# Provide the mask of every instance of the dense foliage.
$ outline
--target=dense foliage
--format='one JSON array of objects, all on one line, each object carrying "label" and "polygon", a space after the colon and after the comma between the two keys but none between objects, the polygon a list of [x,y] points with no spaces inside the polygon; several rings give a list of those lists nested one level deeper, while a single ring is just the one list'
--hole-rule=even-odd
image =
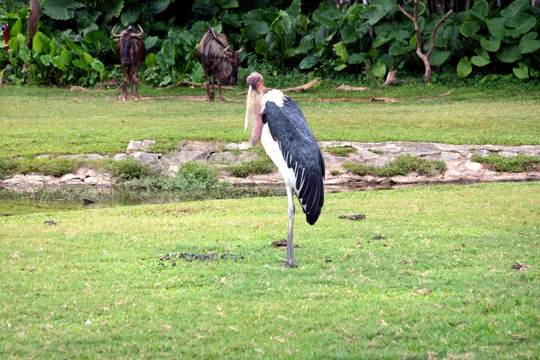
[{"label": "dense foliage", "polygon": [[[348,8],[336,8],[334,1],[324,0],[318,6],[300,1],[277,1],[261,0],[250,2],[231,0],[177,1],[101,0],[42,0],[38,31],[31,44],[27,46],[28,1],[6,0],[0,4],[0,23],[10,25],[8,46],[0,52],[0,75],[6,83],[26,83],[93,86],[100,82],[120,77],[120,69],[114,54],[114,42],[109,33],[114,25],[124,28],[133,22],[143,27],[147,55],[141,78],[152,85],[163,86],[185,79],[201,82],[204,75],[195,55],[197,43],[209,26],[227,35],[234,49],[245,47],[241,59],[243,68],[262,67],[272,74],[288,72],[312,72],[318,75],[361,74],[369,78],[381,78],[391,69],[421,75],[423,65],[415,53],[417,41],[413,23],[397,9],[395,0],[372,0],[370,6],[358,2]],[[503,8],[495,6],[495,1],[478,0],[467,10],[453,13],[438,30],[430,62],[436,72],[463,77],[473,74],[514,74],[518,79],[538,78],[540,71],[540,8],[532,6],[530,0],[516,0]],[[423,39],[429,39],[436,22],[443,16],[442,9],[432,9],[434,1],[419,2],[419,24]],[[406,2],[403,8],[412,15],[412,2]]]}]

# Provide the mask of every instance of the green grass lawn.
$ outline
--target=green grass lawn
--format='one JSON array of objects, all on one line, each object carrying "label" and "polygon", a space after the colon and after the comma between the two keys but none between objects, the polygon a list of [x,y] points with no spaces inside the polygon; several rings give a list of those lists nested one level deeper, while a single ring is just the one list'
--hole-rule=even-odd
[{"label": "green grass lawn", "polygon": [[[250,133],[242,131],[245,108],[244,98],[235,91],[227,91],[224,96],[233,101],[209,103],[182,99],[178,96],[204,96],[204,89],[179,89],[163,90],[142,87],[141,94],[152,100],[123,102],[111,101],[119,95],[117,90],[83,92],[48,88],[12,87],[0,88],[0,159],[22,156],[99,153],[108,154],[124,152],[130,140],[152,139],[157,141],[156,151],[171,151],[183,140],[210,140],[224,142],[248,140]],[[483,92],[473,88],[457,89],[444,97],[439,95],[448,88],[417,87],[378,89],[359,93],[339,92],[322,88],[291,96],[297,99],[317,139],[374,142],[396,140],[441,142],[455,144],[484,144],[515,145],[540,143],[540,99],[528,93],[517,92],[509,94],[505,91]],[[320,97],[370,98],[384,95],[398,98],[398,103],[361,102],[357,101],[321,102]]]},{"label": "green grass lawn", "polygon": [[[328,194],[320,221],[311,228],[300,212],[296,219],[296,259],[301,267],[289,270],[279,266],[286,252],[269,246],[271,242],[286,237],[287,205],[286,197],[270,197],[29,214],[0,218],[0,359],[170,358],[295,359],[421,358],[529,359],[540,358],[540,326],[539,322],[540,276],[540,183],[500,183],[468,186],[440,186],[398,190]],[[244,257],[211,262],[160,260],[161,255],[183,252],[201,254],[233,254]],[[366,214],[363,221],[339,220],[339,214]],[[518,261],[528,266],[519,270],[511,268]],[[55,221],[57,226],[46,225],[43,221]]]}]

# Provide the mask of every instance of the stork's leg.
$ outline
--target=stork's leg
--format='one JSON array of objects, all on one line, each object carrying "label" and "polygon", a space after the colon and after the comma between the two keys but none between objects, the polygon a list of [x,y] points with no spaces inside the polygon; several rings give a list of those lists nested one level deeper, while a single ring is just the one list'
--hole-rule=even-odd
[{"label": "stork's leg", "polygon": [[288,227],[287,250],[287,259],[283,266],[290,267],[297,267],[297,265],[294,261],[294,247],[293,240],[294,224],[295,208],[294,199],[293,195],[292,190],[288,185],[287,187],[288,205]]}]

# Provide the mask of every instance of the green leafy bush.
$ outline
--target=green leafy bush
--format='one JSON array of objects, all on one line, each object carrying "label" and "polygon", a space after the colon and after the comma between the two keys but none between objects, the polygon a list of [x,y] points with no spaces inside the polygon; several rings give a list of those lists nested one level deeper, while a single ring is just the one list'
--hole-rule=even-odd
[{"label": "green leafy bush", "polygon": [[372,165],[367,165],[349,162],[342,165],[348,171],[354,174],[361,176],[369,175],[390,177],[400,175],[406,175],[410,172],[414,171],[421,175],[430,175],[443,172],[446,168],[446,165],[444,161],[436,160],[429,160],[413,157],[409,155],[401,155],[381,167],[376,167]]},{"label": "green leafy bush", "polygon": [[498,154],[491,154],[485,158],[475,154],[471,159],[472,161],[486,164],[491,169],[501,172],[513,172],[536,171],[540,169],[540,157],[521,154],[510,157],[505,157]]},{"label": "green leafy bush", "polygon": [[237,165],[229,165],[226,169],[230,172],[232,176],[236,177],[240,177],[244,178],[250,175],[259,174],[265,174],[270,173],[275,170],[275,166],[268,157],[267,159],[260,159],[247,161]]}]

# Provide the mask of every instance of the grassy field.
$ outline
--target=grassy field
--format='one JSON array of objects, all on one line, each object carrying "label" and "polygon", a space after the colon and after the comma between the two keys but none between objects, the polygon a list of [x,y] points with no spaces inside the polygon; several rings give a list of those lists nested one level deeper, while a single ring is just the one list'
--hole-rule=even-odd
[{"label": "grassy field", "polygon": [[[268,245],[286,236],[286,197],[223,200],[22,215],[0,218],[0,359],[170,358],[254,358],[333,359],[384,358],[531,359],[540,357],[539,297],[540,261],[540,185],[536,183],[504,183],[467,186],[439,186],[400,190],[329,194],[319,222],[311,228],[299,213],[296,223],[296,258],[301,267],[287,270],[279,265],[286,253]],[[163,255],[180,253],[228,255],[217,261],[187,261],[177,257],[168,259]],[[364,221],[339,220],[339,214],[366,214]],[[511,268],[519,263],[526,265],[520,269]],[[56,226],[43,223],[54,220]]]},{"label": "grassy field", "polygon": [[[203,96],[204,89],[181,89],[161,90],[142,87],[141,94],[149,100],[121,102],[113,101],[119,95],[117,90],[83,92],[64,89],[0,87],[0,160],[22,156],[99,153],[108,154],[124,152],[130,140],[152,139],[157,141],[156,151],[171,151],[183,140],[211,140],[225,142],[249,140],[249,133],[242,131],[246,100],[236,91],[227,91],[225,95],[231,101],[223,103],[186,100],[183,96]],[[323,88],[291,96],[297,99],[317,139],[374,142],[394,140],[441,142],[455,144],[484,144],[515,145],[540,143],[540,97],[519,91],[482,91],[472,88],[456,89],[420,87],[379,88],[360,93],[340,92]],[[358,100],[382,96],[397,98],[399,103],[362,102]],[[345,97],[341,102],[320,102],[320,97],[330,98]]]}]

